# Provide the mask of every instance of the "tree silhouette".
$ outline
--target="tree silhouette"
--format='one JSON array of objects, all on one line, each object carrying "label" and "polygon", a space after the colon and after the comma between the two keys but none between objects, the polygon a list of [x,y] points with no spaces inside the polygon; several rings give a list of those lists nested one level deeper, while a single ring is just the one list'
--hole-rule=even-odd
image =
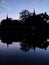
[{"label": "tree silhouette", "polygon": [[27,10],[22,10],[22,12],[20,12],[20,19],[24,22],[26,18],[27,18],[31,15],[29,11]]}]

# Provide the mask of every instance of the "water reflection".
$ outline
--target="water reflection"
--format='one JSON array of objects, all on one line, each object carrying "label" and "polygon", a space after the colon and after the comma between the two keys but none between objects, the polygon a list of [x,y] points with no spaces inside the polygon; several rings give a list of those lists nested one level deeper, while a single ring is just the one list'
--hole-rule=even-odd
[{"label": "water reflection", "polygon": [[[35,48],[31,47],[31,44],[29,48],[29,44],[25,44],[27,45],[23,44],[26,45],[23,47],[22,45],[22,43],[20,42],[13,42],[11,45],[10,43],[8,47],[7,47],[6,43],[2,43],[0,40],[0,65],[5,65],[3,64],[7,65],[11,64],[9,65],[21,65],[19,64],[24,65],[22,64],[28,65],[26,64],[31,65],[29,64],[34,65],[32,64],[37,65],[38,63],[38,65],[42,64],[46,65],[45,64],[49,63],[48,61],[49,59],[49,47],[47,47],[47,50],[36,47],[36,49],[34,53],[34,49]],[[22,46],[23,48],[23,51],[22,50]],[[24,50],[26,51],[24,52],[23,53]],[[30,49],[29,51],[27,50]],[[32,46],[33,46],[33,45],[32,44]],[[21,49],[21,50],[20,51],[20,49]],[[27,51],[29,52],[26,52]]]},{"label": "water reflection", "polygon": [[0,37],[1,41],[0,39],[0,65],[21,65],[19,64],[24,65],[22,64],[28,65],[26,64],[30,65],[34,65],[32,64],[37,65],[41,65],[39,64],[43,65],[47,65],[47,63],[49,63],[48,59],[49,61],[49,39],[48,35],[45,34],[47,33],[42,33],[44,32],[40,33],[35,33],[35,35],[31,35],[34,33],[31,34],[27,33],[29,34],[26,33],[22,35],[23,34],[18,35],[20,34],[13,34],[13,32],[10,36],[10,34],[5,34],[5,33],[1,36]]},{"label": "water reflection", "polygon": [[35,51],[36,47],[43,49],[45,49],[46,50],[49,44],[49,40],[47,35],[46,37],[44,32],[43,34],[40,34],[38,35],[39,34],[31,35],[24,34],[24,36],[19,35],[21,36],[18,35],[18,37],[13,34],[13,36],[9,35],[5,35],[1,36],[1,42],[6,43],[8,48],[9,44],[13,44],[13,42],[22,42],[20,44],[21,48],[20,49],[24,51],[29,51],[27,50],[34,49]]}]

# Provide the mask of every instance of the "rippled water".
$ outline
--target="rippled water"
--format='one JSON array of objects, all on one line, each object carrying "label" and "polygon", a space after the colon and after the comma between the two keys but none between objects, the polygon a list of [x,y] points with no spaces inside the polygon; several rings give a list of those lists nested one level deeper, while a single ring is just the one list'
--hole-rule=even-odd
[{"label": "rippled water", "polygon": [[21,42],[14,42],[11,44],[7,45],[6,43],[2,43],[0,39],[0,65],[25,65],[23,64],[28,65],[49,65],[49,45],[45,51],[45,49],[41,49],[36,47],[35,51],[34,49],[30,49],[30,50],[26,52],[22,50],[21,49],[21,45],[20,47]]}]

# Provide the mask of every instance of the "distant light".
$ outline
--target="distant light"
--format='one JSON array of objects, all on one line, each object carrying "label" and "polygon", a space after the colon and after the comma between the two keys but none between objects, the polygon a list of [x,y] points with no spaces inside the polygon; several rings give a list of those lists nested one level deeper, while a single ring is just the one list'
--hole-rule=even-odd
[{"label": "distant light", "polygon": [[49,42],[49,39],[47,39],[47,42]]},{"label": "distant light", "polygon": [[49,20],[47,20],[47,23],[49,23]]},{"label": "distant light", "polygon": [[46,21],[45,17],[44,20],[45,21]]}]

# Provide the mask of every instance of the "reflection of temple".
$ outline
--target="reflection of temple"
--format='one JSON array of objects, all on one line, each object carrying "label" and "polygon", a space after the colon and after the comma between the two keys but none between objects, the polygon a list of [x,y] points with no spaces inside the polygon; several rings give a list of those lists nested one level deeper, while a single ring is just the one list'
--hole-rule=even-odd
[{"label": "reflection of temple", "polygon": [[27,42],[21,44],[20,43],[21,47],[20,49],[24,51],[27,51],[31,49],[34,49],[34,52],[36,48],[38,48],[45,49],[45,51],[48,46],[47,42],[46,44],[42,43],[43,44],[31,43],[25,43]]},{"label": "reflection of temple", "polygon": [[46,50],[49,44],[47,41],[47,38],[43,37],[39,38],[37,37],[33,38],[32,36],[32,40],[29,38],[25,38],[27,39],[20,44],[21,46],[21,48],[20,49],[24,51],[27,51],[31,49],[34,49],[34,52],[36,48],[46,49],[44,50]]},{"label": "reflection of temple", "polygon": [[[16,31],[13,32],[13,31],[11,32],[11,30],[9,31],[7,30],[7,31],[5,31],[6,33],[3,33],[4,31],[2,33],[4,34],[1,34],[0,37],[1,37],[2,42],[7,43],[7,47],[9,44],[12,44],[12,42],[18,42],[18,41],[23,43],[20,44],[21,45],[21,50],[26,51],[30,50],[30,49],[34,49],[34,52],[37,46],[38,48],[45,49],[46,50],[46,48],[48,47],[49,43],[47,42],[48,34],[46,35],[47,34],[42,31],[42,33],[38,33],[34,31],[35,35],[32,35],[32,33],[31,32],[28,32],[26,33],[26,32],[24,33],[23,30],[22,33],[19,33]],[[27,34],[27,33],[29,33]],[[19,30],[18,30],[19,31]],[[8,32],[7,31],[8,31]],[[9,33],[10,32],[10,33]]]}]

